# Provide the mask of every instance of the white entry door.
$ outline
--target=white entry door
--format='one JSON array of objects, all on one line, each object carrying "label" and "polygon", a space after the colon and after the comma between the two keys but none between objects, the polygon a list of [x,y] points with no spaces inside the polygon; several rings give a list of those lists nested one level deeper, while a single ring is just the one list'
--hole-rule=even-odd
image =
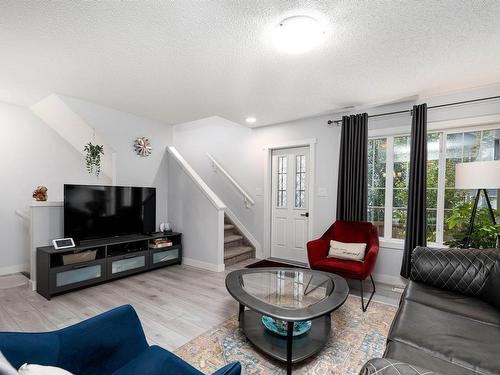
[{"label": "white entry door", "polygon": [[271,257],[299,262],[307,263],[306,243],[309,237],[309,184],[310,166],[309,147],[300,147],[296,148],[272,150],[272,186]]}]

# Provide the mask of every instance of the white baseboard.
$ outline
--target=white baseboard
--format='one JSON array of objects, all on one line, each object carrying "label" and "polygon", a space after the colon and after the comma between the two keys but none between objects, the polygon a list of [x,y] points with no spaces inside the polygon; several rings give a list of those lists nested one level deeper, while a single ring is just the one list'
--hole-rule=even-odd
[{"label": "white baseboard", "polygon": [[222,272],[226,269],[224,264],[217,264],[209,263],[197,260],[190,258],[183,257],[182,260],[182,264],[193,267],[208,270],[215,272]]},{"label": "white baseboard", "polygon": [[255,248],[256,258],[262,258],[263,256],[262,249],[261,245],[256,239],[246,228],[236,216],[230,209],[226,207],[224,211],[230,219],[254,247]]},{"label": "white baseboard", "polygon": [[383,274],[374,274],[376,273],[372,274],[372,275],[375,281],[390,285],[396,287],[405,288],[406,284],[406,281],[402,277]]},{"label": "white baseboard", "polygon": [[0,267],[0,276],[5,275],[17,273],[22,272],[29,272],[29,265],[27,264],[22,264],[20,265],[16,265],[4,267]]}]

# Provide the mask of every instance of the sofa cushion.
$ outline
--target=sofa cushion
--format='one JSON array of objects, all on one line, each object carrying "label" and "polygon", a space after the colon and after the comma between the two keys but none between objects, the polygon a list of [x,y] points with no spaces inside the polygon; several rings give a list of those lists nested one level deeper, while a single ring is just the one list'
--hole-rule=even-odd
[{"label": "sofa cushion", "polygon": [[496,261],[499,251],[495,249],[437,249],[422,247],[417,247],[412,254],[411,280],[423,283],[447,290],[458,292],[463,294],[477,296],[481,295],[484,286],[487,278]]},{"label": "sofa cushion", "polygon": [[498,256],[496,262],[496,263],[489,275],[484,286],[482,295],[482,299],[486,301],[500,310],[500,260]]},{"label": "sofa cushion", "polygon": [[425,351],[411,346],[404,343],[392,341],[387,344],[384,357],[393,359],[394,358],[402,362],[410,364],[414,366],[423,367],[424,365],[426,369],[444,375],[476,375],[479,373],[472,370],[439,358]]},{"label": "sofa cushion", "polygon": [[[432,356],[455,364],[464,368],[486,374],[497,374],[500,367],[499,345],[500,341],[500,328],[482,323],[464,316],[447,312],[416,302],[407,299],[402,301],[388,337],[389,341],[393,341],[406,344],[414,348],[419,349]],[[423,363],[414,364],[437,371],[438,369],[432,368]],[[397,357],[392,357],[400,360],[404,359]]]},{"label": "sofa cushion", "polygon": [[133,375],[137,374],[146,375],[203,375],[202,373],[172,353],[165,350],[158,346],[152,346],[125,365],[113,373],[112,375]]},{"label": "sofa cushion", "polygon": [[332,240],[330,242],[330,249],[327,257],[342,259],[357,261],[361,262],[364,260],[366,247],[366,243],[346,243],[338,241]]},{"label": "sofa cushion", "polygon": [[402,297],[404,299],[420,303],[447,312],[463,316],[475,320],[500,327],[500,311],[488,303],[478,298],[463,295],[459,293],[449,291],[436,288],[432,286],[416,282],[410,281]]},{"label": "sofa cushion", "polygon": [[0,350],[14,368],[18,369],[25,363],[35,363],[41,365],[63,367],[58,364],[60,345],[57,332],[38,333],[10,332],[0,332]]}]

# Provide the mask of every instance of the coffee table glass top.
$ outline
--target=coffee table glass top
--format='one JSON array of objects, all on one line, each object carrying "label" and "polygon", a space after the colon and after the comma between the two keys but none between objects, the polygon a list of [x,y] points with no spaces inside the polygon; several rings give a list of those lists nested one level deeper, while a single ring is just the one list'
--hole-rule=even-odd
[{"label": "coffee table glass top", "polygon": [[290,309],[294,310],[307,308],[325,299],[330,295],[334,288],[333,280],[325,274],[300,269],[294,270],[282,270],[270,269],[259,272],[249,273],[241,275],[240,280],[241,286],[247,293],[264,302],[267,304],[286,309]]},{"label": "coffee table glass top", "polygon": [[295,268],[256,268],[235,270],[228,274],[225,281],[227,290],[240,304],[252,310],[276,319],[298,322],[318,318],[339,308],[346,300],[349,292],[349,288],[344,278],[335,274],[315,270]]}]

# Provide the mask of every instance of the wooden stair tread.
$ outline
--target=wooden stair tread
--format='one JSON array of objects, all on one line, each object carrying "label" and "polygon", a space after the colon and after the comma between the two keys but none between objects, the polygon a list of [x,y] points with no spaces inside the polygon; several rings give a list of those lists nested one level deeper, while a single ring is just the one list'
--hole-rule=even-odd
[{"label": "wooden stair tread", "polygon": [[236,227],[232,224],[225,224],[224,226],[224,230],[230,230],[235,228]]},{"label": "wooden stair tread", "polygon": [[253,252],[253,248],[249,246],[236,246],[224,250],[224,258],[225,260],[231,258],[239,256],[244,254],[251,253]]},{"label": "wooden stair tread", "polygon": [[224,237],[224,242],[225,244],[241,240],[243,239],[243,236],[239,235],[232,234]]}]

